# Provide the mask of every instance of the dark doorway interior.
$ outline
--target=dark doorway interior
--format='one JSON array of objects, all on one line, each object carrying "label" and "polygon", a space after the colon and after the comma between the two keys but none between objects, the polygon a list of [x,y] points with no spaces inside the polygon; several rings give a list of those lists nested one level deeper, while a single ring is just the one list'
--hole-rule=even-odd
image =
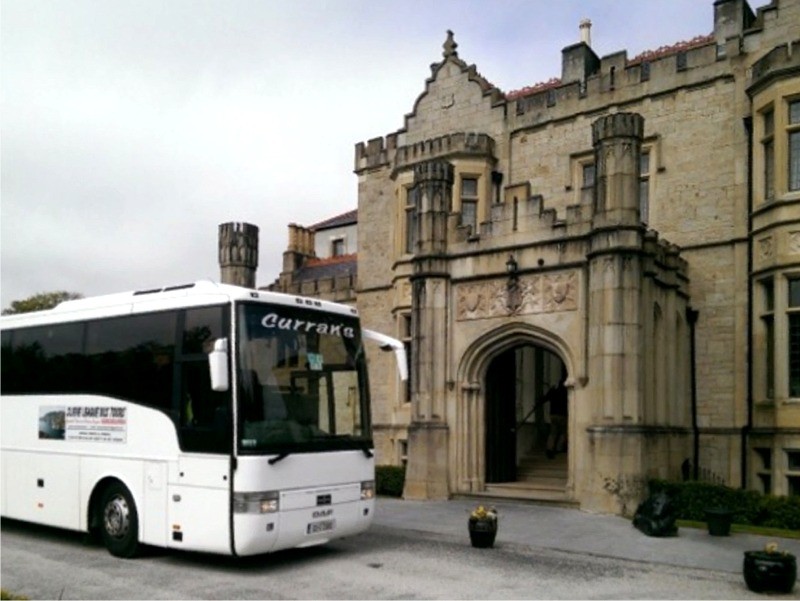
[{"label": "dark doorway interior", "polygon": [[513,349],[503,353],[492,361],[487,372],[486,382],[486,483],[507,482],[516,480],[516,369],[515,352]]},{"label": "dark doorway interior", "polygon": [[564,372],[564,364],[557,355],[545,348],[531,344],[523,344],[498,354],[490,363],[486,373],[485,390],[485,463],[486,467],[485,480],[487,484],[512,482],[528,479],[541,470],[542,462],[552,464],[552,457],[546,456],[546,446],[553,420],[545,395],[559,380]]}]

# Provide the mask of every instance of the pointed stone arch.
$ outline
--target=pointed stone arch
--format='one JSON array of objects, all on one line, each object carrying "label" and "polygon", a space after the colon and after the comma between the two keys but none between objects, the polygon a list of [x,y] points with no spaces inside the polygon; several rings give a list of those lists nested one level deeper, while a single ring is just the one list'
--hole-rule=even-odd
[{"label": "pointed stone arch", "polygon": [[485,383],[488,370],[493,361],[508,351],[526,345],[542,348],[556,355],[562,362],[568,374],[567,384],[571,398],[574,376],[578,371],[575,355],[566,342],[551,331],[523,322],[513,322],[504,324],[477,337],[467,348],[460,359],[457,369],[458,388],[453,433],[455,468],[452,483],[455,492],[469,493],[484,491],[486,470],[485,457],[486,434],[484,426],[486,422],[486,396]]}]

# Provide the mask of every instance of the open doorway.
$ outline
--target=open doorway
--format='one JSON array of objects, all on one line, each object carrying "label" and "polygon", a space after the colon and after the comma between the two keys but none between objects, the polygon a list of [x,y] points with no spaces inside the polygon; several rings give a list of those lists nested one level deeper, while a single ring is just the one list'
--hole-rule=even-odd
[{"label": "open doorway", "polygon": [[[502,352],[493,359],[487,368],[485,386],[485,447],[486,483],[514,482],[534,478],[548,463],[561,465],[566,469],[567,431],[567,414],[566,389],[562,395],[556,393],[557,386],[566,379],[566,368],[559,356],[546,348],[530,344],[522,344]],[[563,411],[559,406],[558,397],[563,398]]]}]

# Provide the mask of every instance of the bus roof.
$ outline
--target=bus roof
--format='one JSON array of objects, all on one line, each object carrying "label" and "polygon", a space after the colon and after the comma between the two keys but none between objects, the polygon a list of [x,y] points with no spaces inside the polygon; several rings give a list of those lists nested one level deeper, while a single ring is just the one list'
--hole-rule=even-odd
[{"label": "bus roof", "polygon": [[80,319],[91,319],[187,307],[229,303],[235,301],[251,301],[303,307],[346,315],[358,316],[358,312],[355,307],[323,300],[206,281],[104,295],[64,301],[52,309],[4,316],[0,317],[0,327],[8,327],[55,323]]}]

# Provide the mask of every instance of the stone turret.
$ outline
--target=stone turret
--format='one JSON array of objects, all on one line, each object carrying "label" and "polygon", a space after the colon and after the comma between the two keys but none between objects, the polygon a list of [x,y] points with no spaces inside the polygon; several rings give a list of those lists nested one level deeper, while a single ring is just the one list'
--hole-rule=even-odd
[{"label": "stone turret", "polygon": [[259,228],[253,224],[229,222],[219,225],[219,260],[222,283],[252,288],[256,288],[256,272],[258,264],[258,236]]},{"label": "stone turret", "polygon": [[638,190],[639,186],[639,165],[644,126],[644,121],[641,115],[633,113],[619,113],[598,119],[592,126],[593,144],[595,149],[596,179],[595,212],[595,226],[633,226],[638,227],[640,223]]},{"label": "stone turret", "polygon": [[421,163],[414,168],[414,183],[419,192],[419,202],[417,208],[418,242],[414,253],[412,282],[412,326],[413,332],[411,353],[412,369],[412,421],[409,427],[409,458],[403,497],[411,499],[446,499],[448,495],[447,468],[448,429],[445,419],[446,379],[444,370],[435,368],[448,354],[448,304],[450,296],[450,283],[447,250],[447,217],[452,205],[453,165],[447,161],[435,159]]},{"label": "stone turret", "polygon": [[596,165],[596,179],[594,229],[589,253],[591,282],[589,303],[590,321],[596,330],[590,336],[590,379],[602,383],[598,388],[597,401],[603,412],[602,418],[613,423],[640,423],[642,343],[639,337],[642,324],[641,308],[643,227],[639,220],[638,197],[638,163],[644,126],[644,119],[636,113],[621,113],[599,118],[592,126]]}]

